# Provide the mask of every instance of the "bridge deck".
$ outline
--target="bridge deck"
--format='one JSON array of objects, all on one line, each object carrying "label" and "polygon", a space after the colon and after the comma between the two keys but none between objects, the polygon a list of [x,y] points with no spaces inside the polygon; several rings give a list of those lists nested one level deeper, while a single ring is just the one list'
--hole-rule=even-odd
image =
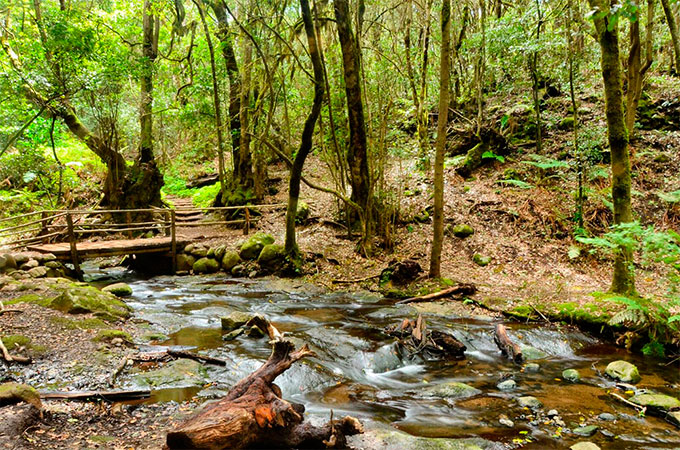
[{"label": "bridge deck", "polygon": [[[80,242],[76,243],[76,247],[79,259],[147,253],[162,253],[171,251],[171,237],[160,237],[156,238],[120,240],[116,240],[92,242]],[[61,260],[71,260],[70,243],[56,243],[54,244],[30,245],[26,249],[43,253],[51,253]],[[176,243],[178,247],[182,247],[190,242],[190,240],[184,239],[178,239]]]}]

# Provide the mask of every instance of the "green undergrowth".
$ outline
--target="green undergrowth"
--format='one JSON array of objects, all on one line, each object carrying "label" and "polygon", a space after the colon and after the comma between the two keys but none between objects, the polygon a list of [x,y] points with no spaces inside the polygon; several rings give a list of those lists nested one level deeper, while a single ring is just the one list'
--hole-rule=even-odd
[{"label": "green undergrowth", "polygon": [[2,337],[2,341],[4,345],[10,352],[14,349],[18,347],[24,347],[29,350],[30,350],[32,354],[42,354],[47,351],[47,347],[42,345],[34,344],[30,338],[26,336],[22,335],[8,335]]},{"label": "green undergrowth", "polygon": [[128,343],[133,343],[133,339],[131,335],[125,331],[114,329],[101,329],[93,339],[93,341],[98,342],[109,342],[116,338],[119,338]]},{"label": "green undergrowth", "polygon": [[107,327],[107,323],[102,320],[103,319],[95,318],[72,319],[65,317],[60,317],[56,316],[49,319],[54,324],[66,329],[73,330],[78,329],[85,330],[89,330],[102,329]]}]

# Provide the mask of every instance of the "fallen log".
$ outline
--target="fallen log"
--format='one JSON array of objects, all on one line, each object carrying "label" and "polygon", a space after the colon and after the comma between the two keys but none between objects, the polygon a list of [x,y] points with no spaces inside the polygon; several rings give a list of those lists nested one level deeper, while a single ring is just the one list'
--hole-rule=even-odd
[{"label": "fallen log", "polygon": [[296,351],[294,344],[286,340],[279,339],[274,341],[272,353],[266,362],[253,373],[236,384],[223,399],[209,405],[181,424],[167,434],[166,445],[168,449],[233,449],[256,448],[325,448],[330,445],[336,448],[346,448],[346,436],[362,433],[363,429],[359,421],[351,417],[346,417],[337,422],[332,422],[320,427],[303,422],[304,405],[291,403],[281,398],[281,389],[273,383],[275,379],[297,361],[314,353],[305,345]]},{"label": "fallen log", "polygon": [[441,331],[427,329],[426,322],[419,313],[416,321],[405,319],[398,325],[388,327],[384,330],[388,335],[399,338],[397,343],[399,351],[409,357],[419,354],[423,356],[427,359],[465,359],[465,354],[466,346],[452,335]]},{"label": "fallen log", "polygon": [[151,390],[123,390],[121,391],[40,391],[40,398],[45,399],[71,400],[84,401],[95,401],[102,400],[112,402],[134,400],[149,398],[151,394]]},{"label": "fallen log", "polygon": [[185,358],[208,364],[223,366],[227,366],[227,361],[220,359],[184,350],[167,349],[163,351],[147,352],[138,353],[130,358],[135,361],[149,362],[152,361],[168,361],[174,358]]},{"label": "fallen log", "polygon": [[459,284],[456,286],[452,287],[433,293],[421,296],[413,297],[397,302],[396,304],[402,304],[424,302],[433,301],[441,298],[450,297],[461,300],[476,293],[478,288],[473,284]]},{"label": "fallen log", "polygon": [[502,324],[495,324],[494,341],[503,355],[517,364],[521,364],[523,361],[523,356],[520,347],[511,340],[507,334],[507,328]]}]

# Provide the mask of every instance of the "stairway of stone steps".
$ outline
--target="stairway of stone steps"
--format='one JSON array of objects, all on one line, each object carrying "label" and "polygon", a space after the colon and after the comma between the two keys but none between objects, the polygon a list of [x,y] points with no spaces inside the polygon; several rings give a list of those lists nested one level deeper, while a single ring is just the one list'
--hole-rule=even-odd
[{"label": "stairway of stone steps", "polygon": [[[201,210],[196,210],[191,198],[183,198],[171,196],[167,196],[168,200],[172,202],[176,209],[176,226],[181,227],[187,224],[193,224],[201,221],[205,219],[205,215]],[[194,210],[186,210],[190,208]]]}]

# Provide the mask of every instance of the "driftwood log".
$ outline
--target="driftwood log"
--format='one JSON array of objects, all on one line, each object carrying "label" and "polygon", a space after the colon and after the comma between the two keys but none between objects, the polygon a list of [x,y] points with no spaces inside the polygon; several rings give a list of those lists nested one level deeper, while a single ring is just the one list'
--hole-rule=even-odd
[{"label": "driftwood log", "polygon": [[40,391],[40,398],[44,399],[61,400],[88,401],[105,401],[112,402],[136,400],[149,398],[151,394],[151,390],[122,390],[118,391]]},{"label": "driftwood log", "polygon": [[502,324],[496,324],[494,336],[494,340],[503,355],[517,364],[521,364],[523,361],[523,356],[520,347],[509,338],[506,327]]},{"label": "driftwood log", "polygon": [[423,356],[427,359],[465,359],[465,354],[466,346],[451,334],[435,330],[429,330],[426,325],[425,319],[419,314],[416,320],[405,319],[399,324],[385,328],[385,332],[389,335],[399,339],[397,343],[399,350],[407,356],[412,356],[419,354]]},{"label": "driftwood log", "polygon": [[224,398],[207,406],[167,434],[166,449],[234,449],[257,448],[347,448],[346,436],[362,433],[364,428],[357,419],[348,416],[334,422],[332,415],[329,423],[319,427],[303,422],[304,405],[291,403],[281,398],[281,390],[273,381],[297,361],[314,353],[305,345],[296,351],[294,344],[282,338],[277,329],[267,322],[257,325],[266,328],[273,343],[273,350],[267,361],[257,370],[236,384]]},{"label": "driftwood log", "polygon": [[473,284],[458,284],[458,285],[433,293],[421,296],[407,298],[396,303],[398,304],[402,304],[424,302],[432,301],[447,297],[451,297],[458,300],[461,300],[476,293],[478,288]]}]

